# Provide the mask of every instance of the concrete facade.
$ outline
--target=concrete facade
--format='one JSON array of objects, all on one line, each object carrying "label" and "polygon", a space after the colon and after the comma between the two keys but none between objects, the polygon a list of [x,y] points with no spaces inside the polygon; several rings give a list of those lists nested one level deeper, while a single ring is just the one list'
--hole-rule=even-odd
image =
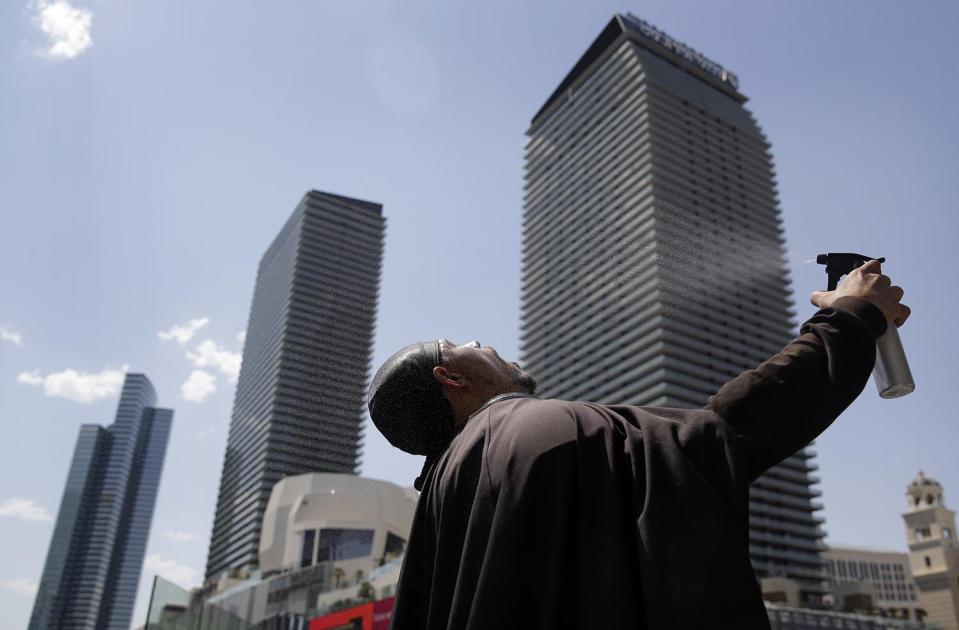
[{"label": "concrete facade", "polygon": [[[353,560],[341,560],[337,562],[352,577],[358,569],[368,574],[373,568],[398,556],[403,551],[386,542],[389,535],[401,539],[404,546],[408,537],[418,496],[416,492],[388,482],[343,474],[304,474],[283,479],[275,485],[265,512],[260,549],[260,569],[265,575],[275,571],[312,565],[322,561],[320,546],[315,542],[309,554],[304,553],[304,536],[309,531],[360,529],[371,531],[370,553]],[[323,537],[315,535],[315,541]]]},{"label": "concrete facade", "polygon": [[921,471],[906,489],[908,511],[903,515],[909,551],[911,569],[918,591],[918,603],[926,611],[928,622],[940,624],[943,630],[959,630],[959,543],[956,539],[955,512],[946,507],[943,488],[936,480],[926,477]]},{"label": "concrete facade", "polygon": [[896,618],[922,620],[923,616],[918,600],[918,595],[910,568],[909,556],[905,553],[849,547],[832,546],[822,554],[826,562],[830,586],[837,607],[848,609],[874,609]]},{"label": "concrete facade", "polygon": [[878,617],[869,615],[826,610],[815,610],[789,607],[767,602],[766,607],[771,630],[819,630],[823,628],[841,628],[845,630],[941,630],[937,627],[916,621]]},{"label": "concrete facade", "polygon": [[765,602],[788,607],[798,608],[802,606],[801,587],[799,583],[793,579],[781,577],[764,577],[760,581],[762,595]]},{"label": "concrete facade", "polygon": [[218,592],[208,593],[189,615],[202,619],[199,626],[207,629],[266,628],[280,621],[298,623],[315,615],[331,601],[356,598],[361,585],[368,582],[376,596],[392,596],[415,511],[417,492],[390,483],[346,474],[310,473],[286,478],[274,485],[264,516],[260,546],[259,569],[243,580],[224,581]]}]

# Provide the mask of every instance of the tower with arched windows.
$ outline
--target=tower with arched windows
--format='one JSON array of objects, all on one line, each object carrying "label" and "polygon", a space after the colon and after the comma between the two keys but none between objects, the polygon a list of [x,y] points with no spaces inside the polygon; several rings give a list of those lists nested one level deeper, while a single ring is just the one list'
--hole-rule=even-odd
[{"label": "tower with arched windows", "polygon": [[955,512],[945,507],[943,488],[936,480],[927,477],[920,471],[918,477],[911,482],[907,489],[908,511],[903,515],[910,554],[911,569],[919,594],[919,604],[927,613],[926,621],[940,624],[943,630],[959,630],[959,544],[956,537]]}]

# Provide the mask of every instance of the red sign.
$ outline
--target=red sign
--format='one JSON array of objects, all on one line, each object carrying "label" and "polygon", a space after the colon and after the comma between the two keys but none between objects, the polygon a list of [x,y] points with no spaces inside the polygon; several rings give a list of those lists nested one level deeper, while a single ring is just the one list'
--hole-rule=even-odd
[{"label": "red sign", "polygon": [[309,624],[309,630],[372,630],[373,620],[373,603],[367,603],[355,607],[325,615],[311,620]]},{"label": "red sign", "polygon": [[393,596],[379,601],[363,604],[344,610],[335,612],[310,620],[308,630],[389,630],[390,622],[395,599]]},{"label": "red sign", "polygon": [[389,630],[392,612],[394,605],[395,597],[390,597],[373,603],[373,617],[372,630]]}]

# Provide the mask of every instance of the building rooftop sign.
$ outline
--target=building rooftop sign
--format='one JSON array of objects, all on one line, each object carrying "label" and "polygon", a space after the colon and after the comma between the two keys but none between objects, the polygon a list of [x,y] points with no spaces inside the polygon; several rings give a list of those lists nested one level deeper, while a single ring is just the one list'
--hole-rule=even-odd
[{"label": "building rooftop sign", "polygon": [[537,126],[556,103],[564,102],[572,95],[577,83],[590,74],[590,69],[624,38],[646,48],[670,62],[680,67],[741,103],[747,100],[738,90],[738,77],[724,67],[634,15],[616,13],[610,21],[535,115],[531,123],[533,127]]},{"label": "building rooftop sign", "polygon": [[624,24],[632,31],[641,35],[663,48],[687,60],[714,77],[738,91],[738,77],[721,65],[708,58],[694,49],[674,39],[664,32],[630,13],[621,16]]}]

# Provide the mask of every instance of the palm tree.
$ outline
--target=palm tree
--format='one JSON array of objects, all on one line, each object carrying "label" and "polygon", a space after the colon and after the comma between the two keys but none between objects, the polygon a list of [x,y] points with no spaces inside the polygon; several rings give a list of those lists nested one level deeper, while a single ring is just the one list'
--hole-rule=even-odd
[{"label": "palm tree", "polygon": [[334,581],[334,587],[339,588],[342,580],[345,576],[345,571],[340,567],[336,567],[332,569],[332,574]]},{"label": "palm tree", "polygon": [[376,596],[374,588],[370,582],[365,581],[360,585],[357,596],[360,600],[364,602],[369,602],[374,600]]}]

